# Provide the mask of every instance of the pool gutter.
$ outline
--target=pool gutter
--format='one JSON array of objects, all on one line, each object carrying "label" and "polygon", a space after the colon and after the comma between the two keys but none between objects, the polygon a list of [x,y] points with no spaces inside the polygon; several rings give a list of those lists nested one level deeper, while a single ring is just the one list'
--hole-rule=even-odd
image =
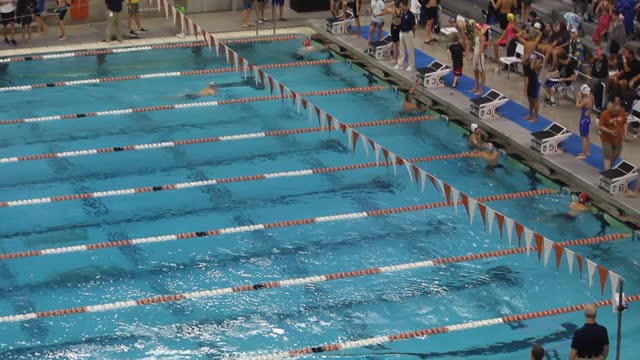
[{"label": "pool gutter", "polygon": [[[611,196],[595,186],[599,174],[598,170],[569,154],[560,154],[552,156],[544,156],[530,148],[530,132],[508,119],[500,117],[494,119],[482,120],[469,112],[470,100],[465,96],[450,88],[426,89],[420,86],[416,91],[416,95],[421,101],[433,103],[432,109],[448,114],[450,120],[458,122],[467,128],[472,123],[477,123],[490,134],[494,141],[521,159],[526,164],[549,178],[559,181],[567,185],[574,191],[588,193],[596,206],[608,212],[615,217],[636,227],[640,225],[640,198],[629,198],[622,195]],[[325,22],[321,20],[310,20],[309,25],[320,36],[339,46],[343,55],[351,58],[354,64],[362,66],[373,73],[392,83],[396,83],[401,88],[409,88],[413,87],[413,81],[408,77],[408,73],[395,71],[386,63],[378,61],[368,55],[355,45],[356,39],[352,36],[336,36],[327,32],[325,28]]]}]

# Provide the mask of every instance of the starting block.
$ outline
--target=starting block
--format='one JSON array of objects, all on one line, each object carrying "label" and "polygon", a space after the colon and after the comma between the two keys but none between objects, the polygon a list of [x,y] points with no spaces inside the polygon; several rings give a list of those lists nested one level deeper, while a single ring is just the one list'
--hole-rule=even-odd
[{"label": "starting block", "polygon": [[471,100],[470,112],[475,115],[482,119],[485,119],[489,117],[496,117],[498,107],[504,105],[509,99],[499,92],[493,89],[492,89],[480,97],[472,99]]},{"label": "starting block", "polygon": [[348,33],[353,26],[355,26],[355,20],[352,14],[349,18],[345,19],[342,17],[328,18],[326,24],[326,31],[332,34],[343,34]]},{"label": "starting block", "polygon": [[436,60],[434,61],[426,67],[417,69],[417,76],[421,81],[422,85],[426,88],[435,88],[444,86],[444,81],[442,78],[448,74],[453,70],[447,66],[447,65]]},{"label": "starting block", "polygon": [[564,127],[554,122],[542,131],[538,131],[531,134],[531,147],[544,155],[549,155],[561,153],[560,143],[571,136],[571,132]]},{"label": "starting block", "polygon": [[628,190],[628,186],[631,181],[637,177],[640,172],[638,168],[632,164],[626,161],[623,161],[611,169],[601,172],[597,182],[598,188],[607,191],[609,194],[614,195],[618,193],[622,193]]},{"label": "starting block", "polygon": [[373,57],[377,60],[381,60],[382,61],[391,59],[394,55],[393,47],[393,43],[390,35],[388,35],[383,39],[373,43],[369,46],[368,54]]}]

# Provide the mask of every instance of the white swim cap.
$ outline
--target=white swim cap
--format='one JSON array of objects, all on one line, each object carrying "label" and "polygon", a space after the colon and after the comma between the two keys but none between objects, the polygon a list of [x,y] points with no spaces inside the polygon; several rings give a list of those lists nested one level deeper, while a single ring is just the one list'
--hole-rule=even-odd
[{"label": "white swim cap", "polygon": [[486,147],[488,150],[492,150],[494,149],[494,145],[493,144],[489,142],[490,143],[486,143]]},{"label": "white swim cap", "polygon": [[590,88],[587,84],[583,84],[580,88],[580,92],[584,94],[587,94],[591,93],[591,89]]},{"label": "white swim cap", "polygon": [[470,126],[470,128],[471,132],[475,132],[478,128],[479,127],[478,124],[474,123],[473,122]]}]

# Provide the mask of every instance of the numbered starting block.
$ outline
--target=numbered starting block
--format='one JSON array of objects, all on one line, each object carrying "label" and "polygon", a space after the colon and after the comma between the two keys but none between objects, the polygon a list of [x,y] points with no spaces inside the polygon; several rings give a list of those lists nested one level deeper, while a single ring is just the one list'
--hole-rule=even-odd
[{"label": "numbered starting block", "polygon": [[542,131],[538,131],[531,134],[531,147],[544,155],[549,155],[561,153],[560,143],[571,136],[571,132],[564,127],[554,122]]},{"label": "numbered starting block", "polygon": [[496,117],[497,109],[508,101],[508,98],[499,92],[493,89],[492,89],[480,97],[471,99],[470,112],[475,115],[482,119],[486,119],[490,117]]},{"label": "numbered starting block", "polygon": [[344,34],[350,32],[351,28],[355,26],[355,19],[351,13],[349,18],[345,19],[343,17],[329,18],[327,19],[326,28],[327,32],[334,34]]},{"label": "numbered starting block", "polygon": [[368,54],[373,57],[377,60],[381,60],[382,61],[391,59],[394,55],[392,38],[388,34],[384,39],[372,43],[369,48]]},{"label": "numbered starting block", "polygon": [[425,88],[435,88],[444,86],[444,81],[442,78],[448,74],[453,70],[447,66],[447,65],[438,61],[434,61],[426,67],[417,69],[417,76]]},{"label": "numbered starting block", "polygon": [[632,164],[626,161],[623,161],[611,169],[601,172],[597,184],[599,188],[608,192],[609,194],[614,195],[618,193],[622,193],[628,190],[628,186],[631,181],[637,177],[640,172],[638,168]]}]

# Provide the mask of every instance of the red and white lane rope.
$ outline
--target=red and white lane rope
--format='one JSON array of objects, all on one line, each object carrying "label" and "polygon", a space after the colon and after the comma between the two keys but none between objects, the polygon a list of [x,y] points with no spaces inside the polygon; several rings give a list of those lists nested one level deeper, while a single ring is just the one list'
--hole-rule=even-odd
[{"label": "red and white lane rope", "polygon": [[[130,307],[160,303],[175,302],[181,300],[208,297],[213,297],[236,293],[303,285],[314,283],[366,276],[432,267],[448,264],[492,258],[525,253],[526,249],[520,248],[510,249],[437,259],[408,263],[341,272],[275,281],[198,291],[176,294],[156,296],[134,300],[130,300],[104,304],[37,312],[0,317],[0,322],[15,322],[38,318],[69,315],[73,314],[113,310]],[[574,240],[558,243],[562,246],[568,246],[583,243],[593,244],[616,240],[631,236],[632,235],[620,233],[583,239]]]},{"label": "red and white lane rope", "polygon": [[[58,87],[73,86],[102,83],[108,83],[143,79],[158,78],[179,77],[199,75],[205,75],[227,73],[235,72],[243,70],[235,67],[227,67],[223,68],[197,70],[170,72],[156,73],[111,77],[65,81],[50,83],[44,83],[4,87],[0,87],[0,92],[19,91],[26,91],[34,89]],[[337,61],[333,59],[295,62],[259,65],[261,69],[289,68],[330,64]]]},{"label": "red and white lane rope", "polygon": [[[281,221],[269,223],[208,230],[129,239],[125,239],[98,243],[44,249],[0,254],[0,260],[5,260],[67,253],[84,252],[116,247],[122,247],[162,242],[167,242],[204,237],[209,237],[232,233],[236,233],[257,231],[266,229],[292,227],[320,223],[350,220],[401,213],[420,211],[455,205],[450,200],[432,203],[351,213]],[[478,198],[478,201],[486,202],[525,198],[557,192],[551,189],[542,189],[540,190],[528,191],[494,195]]]},{"label": "red and white lane rope", "polygon": [[[123,196],[134,195],[139,193],[169,191],[190,188],[202,187],[228,183],[263,180],[277,178],[294,177],[370,168],[381,166],[391,166],[391,162],[384,161],[379,163],[373,162],[331,167],[296,170],[262,174],[199,181],[131,188],[85,193],[18,200],[0,202],[0,207],[11,207],[32,205],[92,198]],[[459,153],[423,157],[410,159],[411,162],[426,162],[461,158],[470,156],[470,152]]]},{"label": "red and white lane rope", "polygon": [[[136,151],[166,148],[179,146],[220,142],[244,140],[260,138],[284,136],[325,131],[331,130],[327,127],[311,127],[286,130],[274,130],[262,132],[230,135],[213,137],[189,139],[142,144],[77,150],[53,153],[48,153],[28,155],[0,158],[0,164],[6,163],[72,157],[85,156],[109,153]],[[416,117],[381,120],[364,122],[349,125],[355,127],[366,127],[392,125],[417,122],[428,121],[436,118],[431,116],[416,116]]]},{"label": "red and white lane rope", "polygon": [[[451,325],[418,330],[374,337],[344,342],[340,342],[316,346],[312,346],[291,350],[261,354],[241,354],[235,357],[235,359],[242,360],[271,360],[302,357],[306,355],[319,353],[332,352],[375,345],[431,336],[446,333],[511,323],[532,319],[548,317],[573,312],[582,311],[587,304],[576,305],[540,311],[506,316]],[[596,306],[600,307],[613,305],[612,299],[594,302]],[[625,302],[633,302],[640,301],[640,294],[625,297]]]},{"label": "red and white lane rope", "polygon": [[[209,45],[204,41],[197,41],[195,42],[189,42],[169,44],[161,44],[141,46],[104,49],[57,53],[37,55],[17,57],[0,58],[0,63],[22,62],[25,61],[40,60],[55,59],[86,56],[103,55],[144,51],[170,49],[198,47],[204,47]],[[295,35],[282,35],[280,36],[271,36],[233,39],[220,40],[222,44],[241,43],[284,41],[293,40],[299,37]]]},{"label": "red and white lane rope", "polygon": [[[227,99],[212,101],[174,104],[111,110],[74,114],[57,115],[38,117],[7,120],[0,120],[0,125],[9,125],[25,123],[54,121],[81,118],[120,115],[135,113],[161,111],[202,107],[211,107],[223,105],[277,100],[294,97],[293,95],[285,94],[276,95],[231,99]],[[371,92],[383,89],[383,86],[368,86],[366,87],[354,87],[329,90],[312,91],[298,94],[305,96],[327,96],[357,92]]]}]

